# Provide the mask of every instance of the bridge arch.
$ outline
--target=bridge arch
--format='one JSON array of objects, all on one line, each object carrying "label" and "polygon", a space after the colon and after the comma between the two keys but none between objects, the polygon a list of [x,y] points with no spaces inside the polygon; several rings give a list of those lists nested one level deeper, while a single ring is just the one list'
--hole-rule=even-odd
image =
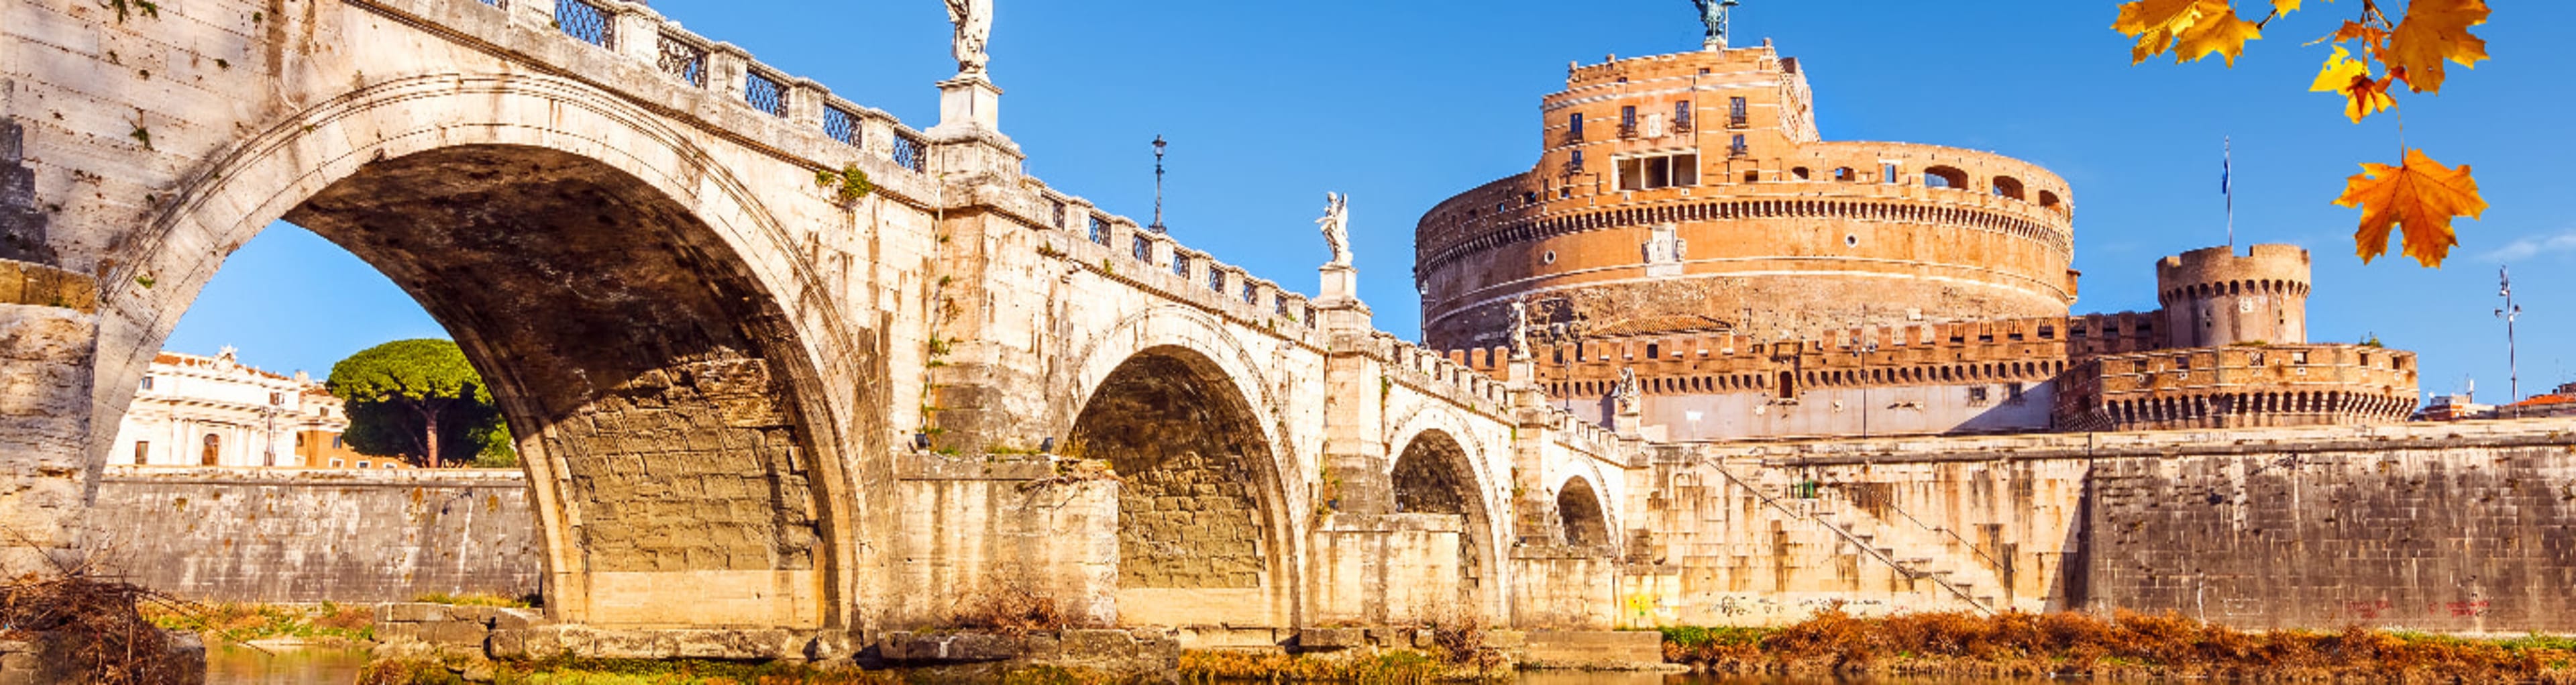
[{"label": "bridge arch", "polygon": [[1501,616],[1501,591],[1507,581],[1503,578],[1492,514],[1494,507],[1484,478],[1478,466],[1480,454],[1473,452],[1448,431],[1435,428],[1417,431],[1405,440],[1390,468],[1389,477],[1394,505],[1398,512],[1460,515],[1463,526],[1458,553],[1460,575],[1458,591],[1461,604],[1485,616]]},{"label": "bridge arch", "polygon": [[1584,476],[1575,476],[1567,480],[1558,490],[1557,501],[1558,514],[1565,544],[1578,547],[1604,547],[1611,546],[1610,525],[1603,501],[1598,492]]},{"label": "bridge arch", "polygon": [[[876,351],[829,306],[813,305],[824,288],[784,226],[750,187],[679,127],[632,102],[570,79],[524,74],[447,74],[389,79],[276,118],[257,134],[214,154],[116,255],[103,287],[90,454],[100,463],[141,373],[224,257],[281,217],[317,232],[383,272],[447,328],[494,389],[528,466],[546,547],[548,610],[556,619],[601,624],[826,626],[851,624],[852,509],[861,501],[841,455],[875,453],[883,387],[856,370],[875,367]],[[802,170],[796,161],[775,158],[758,171]]]},{"label": "bridge arch", "polygon": [[1072,455],[1108,461],[1119,476],[1117,612],[1120,623],[1135,625],[1292,625],[1296,621],[1298,537],[1275,444],[1237,376],[1217,357],[1183,345],[1155,345],[1133,352],[1086,387],[1085,400],[1072,423],[1068,442]]}]

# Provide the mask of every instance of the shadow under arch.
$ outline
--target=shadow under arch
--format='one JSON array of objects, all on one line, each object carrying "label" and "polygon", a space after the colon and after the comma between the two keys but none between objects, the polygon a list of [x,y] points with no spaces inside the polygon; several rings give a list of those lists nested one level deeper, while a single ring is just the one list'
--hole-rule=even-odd
[{"label": "shadow under arch", "polygon": [[1444,430],[1424,429],[1409,441],[1393,463],[1389,476],[1397,512],[1461,515],[1464,524],[1458,551],[1460,566],[1459,599],[1463,605],[1487,618],[1502,616],[1499,602],[1503,580],[1493,532],[1493,519],[1471,457],[1459,441]]},{"label": "shadow under arch", "polygon": [[1577,476],[1568,479],[1559,490],[1557,502],[1559,520],[1565,544],[1577,547],[1603,547],[1611,544],[1605,509],[1595,490],[1584,477]]},{"label": "shadow under arch", "polygon": [[1068,439],[1074,455],[1108,461],[1119,475],[1117,620],[1124,625],[1293,625],[1297,586],[1283,485],[1259,417],[1219,364],[1196,350],[1168,345],[1147,348],[1128,357],[1102,379],[1083,402]]},{"label": "shadow under arch", "polygon": [[[839,455],[868,453],[872,400],[858,373],[877,364],[871,340],[811,303],[818,282],[759,200],[680,130],[623,100],[567,80],[533,75],[444,75],[384,81],[298,112],[214,159],[122,256],[105,289],[93,418],[113,427],[150,357],[227,254],[280,217],[311,229],[383,272],[451,332],[496,392],[526,458],[546,546],[548,611],[557,620],[601,624],[815,627],[850,624],[851,513],[859,500]],[[137,275],[154,276],[163,287],[132,287]]]}]

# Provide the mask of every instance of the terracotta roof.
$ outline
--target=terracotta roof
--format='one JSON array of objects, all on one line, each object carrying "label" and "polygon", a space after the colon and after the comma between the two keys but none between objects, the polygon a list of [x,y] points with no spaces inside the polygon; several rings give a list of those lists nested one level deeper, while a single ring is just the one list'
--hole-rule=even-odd
[{"label": "terracotta roof", "polygon": [[2553,394],[2535,396],[2508,406],[2517,407],[2527,407],[2552,405],[2572,403],[2576,403],[2576,396]]}]

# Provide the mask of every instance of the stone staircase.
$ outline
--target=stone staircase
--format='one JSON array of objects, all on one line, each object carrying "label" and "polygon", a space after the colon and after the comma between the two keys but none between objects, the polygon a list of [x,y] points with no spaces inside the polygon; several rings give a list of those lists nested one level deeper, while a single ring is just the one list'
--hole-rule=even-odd
[{"label": "stone staircase", "polygon": [[1894,569],[1900,578],[1927,580],[1984,613],[2006,608],[2003,601],[2007,591],[2000,576],[1986,558],[1964,539],[1924,524],[1893,508],[1887,518],[1873,515],[1839,493],[1827,489],[1817,497],[1800,501],[1810,503],[1812,521],[1837,530],[1841,535]]}]

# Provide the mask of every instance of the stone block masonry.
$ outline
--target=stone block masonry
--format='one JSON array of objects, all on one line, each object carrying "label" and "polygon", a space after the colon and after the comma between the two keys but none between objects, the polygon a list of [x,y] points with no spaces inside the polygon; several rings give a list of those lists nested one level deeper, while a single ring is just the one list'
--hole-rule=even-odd
[{"label": "stone block masonry", "polygon": [[2576,444],[2502,445],[2436,442],[2381,451],[2343,452],[2282,449],[2173,459],[2135,458],[2097,461],[2092,480],[2089,608],[2166,611],[2247,628],[2329,628],[2348,625],[2445,632],[2504,633],[2576,631],[2576,462]]},{"label": "stone block masonry", "polygon": [[401,602],[429,593],[487,593],[511,598],[538,594],[543,564],[526,477],[517,471],[307,470],[141,467],[119,466],[108,469],[87,522],[90,543],[104,562],[142,586],[196,600],[261,602]]}]

